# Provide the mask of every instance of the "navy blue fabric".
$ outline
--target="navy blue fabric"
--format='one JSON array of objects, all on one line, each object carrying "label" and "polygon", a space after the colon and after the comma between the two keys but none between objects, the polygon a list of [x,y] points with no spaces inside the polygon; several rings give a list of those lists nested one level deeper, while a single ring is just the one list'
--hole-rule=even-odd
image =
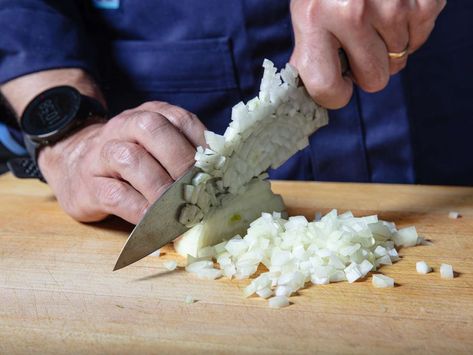
[{"label": "navy blue fabric", "polygon": [[[163,100],[183,107],[197,114],[209,129],[222,133],[228,123],[232,106],[241,100],[246,101],[257,94],[263,58],[270,58],[281,68],[289,59],[293,44],[288,0],[207,0],[113,1],[119,8],[106,9],[93,7],[96,1],[50,0],[0,0],[0,83],[31,72],[58,67],[79,67],[91,72],[100,83],[113,115],[149,100]],[[473,53],[473,27],[469,24],[473,15],[473,2],[450,0],[427,44],[410,58],[408,66],[401,74],[393,77],[385,90],[375,94],[368,94],[356,88],[350,103],[343,109],[330,112],[331,123],[310,137],[310,145],[277,170],[270,172],[271,177],[290,179],[473,185],[473,162],[470,136],[473,131],[473,71],[470,64]]]}]

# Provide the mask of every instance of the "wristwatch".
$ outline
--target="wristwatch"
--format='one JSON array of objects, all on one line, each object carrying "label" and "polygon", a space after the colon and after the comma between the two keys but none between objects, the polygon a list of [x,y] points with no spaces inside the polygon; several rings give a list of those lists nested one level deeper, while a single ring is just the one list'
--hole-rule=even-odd
[{"label": "wristwatch", "polygon": [[47,145],[51,145],[68,136],[79,128],[84,126],[90,119],[105,118],[107,113],[103,106],[96,100],[87,96],[81,95],[79,91],[72,87],[68,86],[60,86],[46,90],[33,99],[27,106],[20,120],[20,126],[23,133],[25,145],[30,157],[16,158],[9,161],[7,165],[14,175],[19,178],[38,178],[43,181],[44,180],[37,164],[37,159],[40,149]]}]

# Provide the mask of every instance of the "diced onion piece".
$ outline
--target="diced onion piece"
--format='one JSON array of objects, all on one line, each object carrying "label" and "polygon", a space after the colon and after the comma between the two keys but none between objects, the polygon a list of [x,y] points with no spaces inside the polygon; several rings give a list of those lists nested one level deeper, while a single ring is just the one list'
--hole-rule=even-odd
[{"label": "diced onion piece", "polygon": [[211,246],[209,246],[204,248],[203,248],[198,251],[198,256],[199,258],[206,257],[214,257],[216,253],[215,252],[215,248]]},{"label": "diced onion piece", "polygon": [[160,255],[160,249],[157,250],[150,254],[151,256],[155,256],[159,257]]},{"label": "diced onion piece", "polygon": [[431,267],[424,261],[418,261],[416,264],[416,269],[417,273],[422,274],[426,274],[432,271]]},{"label": "diced onion piece", "polygon": [[330,283],[330,277],[320,277],[314,274],[312,274],[311,277],[311,282],[315,285],[325,285]]},{"label": "diced onion piece", "polygon": [[415,227],[411,227],[403,228],[397,231],[394,235],[394,241],[397,246],[411,247],[417,245],[418,235]]},{"label": "diced onion piece", "polygon": [[205,217],[203,221],[183,234],[182,236],[174,241],[174,247],[178,253],[184,256],[188,254],[196,256],[199,249],[222,242],[223,240],[228,239],[239,233],[244,233],[248,227],[249,223],[261,216],[261,211],[284,211],[284,205],[281,196],[272,194],[269,182],[258,180],[254,180],[248,186],[247,190],[243,193],[239,195],[232,196],[227,200],[223,202],[221,208],[214,209]]},{"label": "diced onion piece", "polygon": [[374,251],[374,253],[376,257],[380,257],[384,256],[388,254],[388,252],[386,248],[380,245],[379,246],[378,245]]},{"label": "diced onion piece", "polygon": [[202,279],[213,280],[218,278],[222,276],[223,275],[223,271],[221,270],[210,268],[204,268],[194,271],[194,272],[197,276],[197,277]]},{"label": "diced onion piece", "polygon": [[257,291],[256,292],[260,297],[265,299],[271,297],[273,295],[273,291],[268,287],[267,287]]},{"label": "diced onion piece", "polygon": [[269,307],[272,308],[280,308],[284,307],[289,306],[289,300],[287,297],[281,296],[276,296],[269,299]]},{"label": "diced onion piece", "polygon": [[362,277],[362,274],[359,269],[357,264],[353,262],[344,270],[347,279],[349,283],[352,283],[361,277]]},{"label": "diced onion piece", "polygon": [[187,304],[191,304],[195,302],[195,300],[191,295],[187,295],[185,299],[185,303]]},{"label": "diced onion piece", "polygon": [[363,277],[367,275],[373,268],[374,265],[367,260],[365,259],[363,262],[358,265],[358,267]]},{"label": "diced onion piece", "polygon": [[226,244],[225,249],[233,256],[238,256],[244,253],[248,248],[248,243],[240,237],[238,238],[233,238]]},{"label": "diced onion piece", "polygon": [[[222,202],[229,196],[244,193],[248,184],[253,179],[263,180],[268,177],[265,171],[270,167],[276,168],[285,162],[298,150],[305,148],[309,143],[308,137],[317,129],[328,123],[328,111],[316,104],[303,86],[298,86],[298,74],[296,69],[289,64],[278,73],[272,62],[265,59],[263,63],[264,71],[259,96],[246,103],[240,102],[232,108],[231,121],[223,136],[209,131],[203,132],[208,148],[198,147],[195,156],[195,166],[203,170],[193,178],[191,185],[185,187],[184,198],[188,204],[181,210],[179,221],[189,227],[193,227],[222,206]],[[189,205],[198,206],[200,209],[192,209]],[[259,213],[264,209],[259,208]]]},{"label": "diced onion piece", "polygon": [[186,266],[186,271],[191,272],[198,272],[201,270],[211,268],[213,267],[213,262],[208,260],[201,260],[203,261],[198,261],[193,263]]},{"label": "diced onion piece", "polygon": [[391,278],[384,275],[378,274],[374,274],[372,278],[372,283],[374,287],[379,288],[390,288],[394,287],[394,279]]},{"label": "diced onion piece", "polygon": [[391,257],[389,255],[385,255],[377,259],[376,260],[376,264],[377,266],[382,265],[391,265],[392,263]]},{"label": "diced onion piece", "polygon": [[276,288],[276,293],[275,291],[276,296],[280,296],[289,297],[293,292],[292,288],[289,286],[283,285],[281,285]]},{"label": "diced onion piece", "polygon": [[454,274],[452,265],[448,264],[443,264],[443,262],[440,266],[440,274],[442,279],[446,279],[451,280],[449,279],[454,279]]},{"label": "diced onion piece", "polygon": [[[260,264],[264,265],[268,270],[252,280],[244,290],[244,295],[248,297],[254,294],[264,298],[273,296],[286,299],[310,282],[316,285],[324,285],[331,282],[346,281],[352,283],[362,278],[382,265],[389,265],[400,258],[394,246],[396,241],[403,245],[409,245],[420,238],[412,227],[398,231],[393,223],[378,220],[377,216],[355,217],[350,211],[339,215],[335,209],[326,215],[311,222],[299,215],[285,220],[279,212],[264,213],[250,224],[245,236],[236,235],[228,242],[221,242],[213,247],[196,248],[196,255],[205,255],[205,258],[188,257],[189,263],[187,269],[200,277],[210,279],[222,276],[239,279],[247,279],[256,274]],[[376,273],[372,279],[373,286],[384,288],[394,286],[394,279]],[[210,257],[216,259],[220,270],[214,269]],[[216,220],[216,229],[221,222]]]},{"label": "diced onion piece", "polygon": [[188,265],[201,261],[212,261],[212,258],[208,256],[202,257],[194,257],[191,255],[187,255],[187,261],[186,265]]},{"label": "diced onion piece", "polygon": [[174,260],[169,260],[164,262],[164,267],[168,270],[172,271],[176,269],[177,265],[177,262]]},{"label": "diced onion piece", "polygon": [[449,218],[452,219],[459,219],[457,218],[461,217],[460,213],[456,211],[450,211],[448,215]]}]

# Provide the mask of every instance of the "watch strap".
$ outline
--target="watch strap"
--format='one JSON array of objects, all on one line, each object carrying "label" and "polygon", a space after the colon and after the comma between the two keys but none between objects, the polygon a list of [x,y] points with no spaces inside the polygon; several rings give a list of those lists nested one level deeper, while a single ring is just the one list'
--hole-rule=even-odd
[{"label": "watch strap", "polygon": [[29,157],[22,157],[16,158],[11,159],[7,162],[7,166],[14,176],[22,179],[27,178],[31,178],[38,179],[45,182],[44,178],[41,173],[37,165],[33,159]]}]

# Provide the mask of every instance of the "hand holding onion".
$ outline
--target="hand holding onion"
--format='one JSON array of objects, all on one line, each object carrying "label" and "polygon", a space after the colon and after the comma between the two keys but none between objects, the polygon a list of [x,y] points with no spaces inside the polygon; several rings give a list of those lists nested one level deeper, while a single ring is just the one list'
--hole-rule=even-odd
[{"label": "hand holding onion", "polygon": [[205,128],[196,116],[181,108],[162,102],[148,102],[134,109],[125,111],[104,124],[98,123],[90,125],[52,146],[45,147],[39,154],[39,164],[42,172],[64,210],[75,219],[86,222],[101,220],[110,214],[116,215],[132,223],[138,223],[151,203],[155,201],[173,181],[183,175],[194,162],[195,147],[205,144],[203,132]]},{"label": "hand holding onion", "polygon": [[[290,61],[298,70],[308,91],[316,102],[328,108],[335,109],[345,106],[351,98],[354,82],[367,92],[377,92],[387,85],[390,76],[400,71],[406,65],[407,55],[418,49],[427,39],[434,27],[436,19],[446,4],[446,0],[291,0],[291,13],[295,37],[295,47]],[[348,55],[352,77],[342,77],[338,54],[338,48],[343,48]],[[394,55],[401,54],[407,49],[406,55]]]}]

